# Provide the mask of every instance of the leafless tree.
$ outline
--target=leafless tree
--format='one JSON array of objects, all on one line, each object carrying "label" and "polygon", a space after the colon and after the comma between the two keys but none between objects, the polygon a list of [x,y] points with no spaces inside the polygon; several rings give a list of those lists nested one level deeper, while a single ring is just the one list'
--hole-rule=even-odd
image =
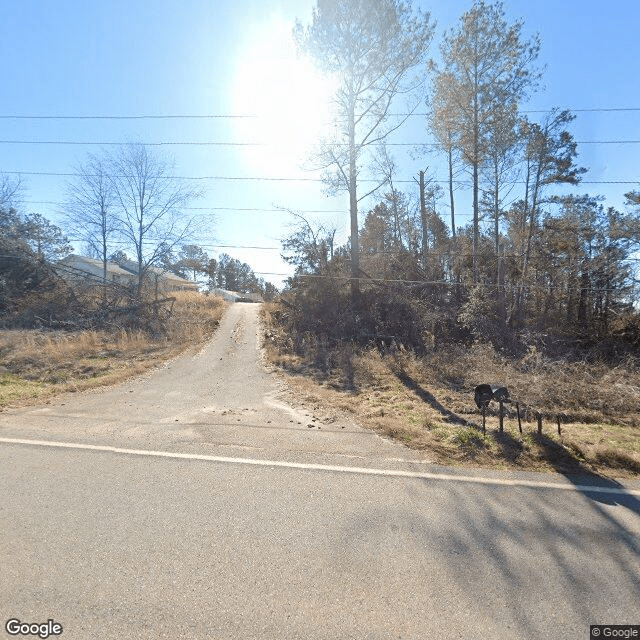
[{"label": "leafless tree", "polygon": [[119,229],[119,222],[115,210],[115,193],[108,158],[104,155],[89,154],[84,162],[77,164],[75,179],[67,184],[67,192],[63,210],[72,234],[78,234],[91,250],[103,263],[102,282],[106,285],[108,257],[112,251],[111,244]]},{"label": "leafless tree", "polygon": [[444,67],[442,81],[435,83],[439,92],[434,99],[440,115],[446,114],[446,122],[439,127],[456,142],[464,163],[471,168],[473,179],[473,233],[474,277],[476,276],[476,257],[479,235],[479,188],[481,167],[489,160],[489,137],[496,128],[505,128],[500,115],[512,116],[512,109],[536,87],[541,74],[534,66],[541,45],[537,36],[525,42],[521,36],[523,23],[519,20],[510,25],[506,20],[502,2],[497,1],[491,5],[479,0],[461,18],[459,27],[447,33],[441,48]]},{"label": "leafless tree", "polygon": [[163,252],[187,241],[196,230],[195,219],[184,215],[184,210],[190,202],[202,196],[202,191],[185,184],[175,176],[172,161],[151,151],[142,143],[131,143],[123,147],[111,160],[111,171],[121,233],[135,250],[138,278],[138,295],[141,294],[143,282],[148,269],[157,261]]},{"label": "leafless tree", "polygon": [[0,173],[0,208],[4,209],[17,208],[21,202],[24,189],[24,185],[20,176],[19,175],[15,177]]}]

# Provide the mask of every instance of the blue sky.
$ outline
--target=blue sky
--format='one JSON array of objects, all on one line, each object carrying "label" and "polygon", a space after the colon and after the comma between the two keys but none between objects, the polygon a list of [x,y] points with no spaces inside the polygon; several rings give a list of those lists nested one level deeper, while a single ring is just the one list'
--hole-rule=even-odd
[{"label": "blue sky", "polygon": [[[276,250],[216,248],[212,245],[247,245],[277,248],[291,217],[272,209],[283,207],[306,212],[311,219],[337,226],[344,242],[348,227],[348,197],[326,197],[316,174],[297,166],[319,125],[308,122],[327,121],[320,97],[324,85],[307,81],[305,64],[296,60],[287,38],[296,17],[307,22],[313,3],[309,0],[211,2],[203,0],[50,1],[40,0],[4,0],[0,22],[0,56],[2,72],[0,116],[259,115],[253,119],[198,118],[146,119],[0,119],[0,172],[70,173],[87,152],[99,152],[100,145],[10,144],[6,141],[57,142],[262,142],[266,147],[173,145],[156,149],[174,155],[177,175],[272,178],[267,180],[201,180],[206,193],[193,212],[211,225],[199,240],[212,257],[223,251],[249,263],[257,272],[289,272]],[[630,108],[636,111],[578,112],[572,130],[578,142],[640,140],[640,82],[638,78],[640,3],[630,0],[612,0],[606,3],[583,0],[548,1],[511,0],[505,3],[508,17],[524,19],[526,35],[538,32],[542,38],[541,64],[547,64],[542,87],[524,108],[541,111],[555,106],[574,110]],[[583,144],[579,145],[580,163],[590,169],[584,181],[630,181],[640,185],[639,144]],[[41,213],[57,222],[67,177],[25,175],[24,211]],[[471,2],[452,0],[418,4],[438,22],[432,54],[444,29],[452,28]],[[446,177],[438,156],[409,159],[405,148],[397,147],[398,180],[410,180],[427,165],[442,179]],[[574,191],[604,194],[608,205],[623,208],[624,195],[634,184],[585,184]],[[401,142],[429,142],[423,118],[412,118],[395,139]],[[302,181],[281,181],[273,178],[306,178]],[[265,274],[265,278],[278,283],[282,278]],[[467,216],[462,199],[458,214]]]}]

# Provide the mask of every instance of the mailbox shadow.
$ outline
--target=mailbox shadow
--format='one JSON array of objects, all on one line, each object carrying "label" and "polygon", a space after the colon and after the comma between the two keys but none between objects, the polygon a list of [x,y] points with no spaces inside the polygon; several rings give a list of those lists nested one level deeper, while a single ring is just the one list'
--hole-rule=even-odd
[{"label": "mailbox shadow", "polygon": [[443,405],[429,392],[425,389],[409,375],[403,371],[399,371],[394,374],[404,386],[412,391],[433,408],[446,418],[448,422],[461,425],[469,425],[468,421],[448,409]]}]

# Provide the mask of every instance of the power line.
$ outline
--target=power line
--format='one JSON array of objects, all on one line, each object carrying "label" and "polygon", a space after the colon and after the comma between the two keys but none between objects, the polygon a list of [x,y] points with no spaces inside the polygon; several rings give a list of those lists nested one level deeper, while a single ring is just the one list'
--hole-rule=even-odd
[{"label": "power line", "polygon": [[[237,207],[213,207],[183,207],[182,210],[197,211],[227,211],[250,212],[261,212],[266,213],[273,212],[284,213],[283,209],[273,208],[259,208]],[[299,213],[336,213],[345,214],[349,213],[348,209],[332,210],[305,210],[296,208],[295,211]],[[24,201],[23,204],[32,205],[42,205],[40,204],[53,205],[61,208],[64,206],[63,203],[52,201]]]},{"label": "power line", "polygon": [[[0,140],[0,144],[15,145],[62,145],[85,146],[127,146],[132,143],[125,141],[83,141],[55,140]],[[268,143],[254,142],[235,142],[213,141],[163,141],[159,142],[146,142],[134,143],[146,146],[237,146],[241,147],[256,146],[272,146]]]},{"label": "power line", "polygon": [[[194,243],[185,243],[185,245],[190,244],[196,244],[197,247],[210,249],[213,248],[241,249],[264,250],[273,250],[282,251],[281,247],[252,246],[244,245],[228,245],[222,244]],[[131,246],[130,242],[122,240],[110,240],[107,245],[120,245]],[[86,242],[87,238],[77,238],[71,237],[67,239],[71,242]],[[141,244],[148,246],[155,246],[158,244],[154,242],[144,242]]]},{"label": "power line", "polygon": [[[0,120],[128,120],[134,120],[191,119],[247,119],[260,118],[260,114],[149,114],[127,115],[32,115],[4,114],[0,116]],[[611,107],[609,108],[586,108],[568,109],[569,111],[578,113],[587,112],[640,112],[640,107]],[[431,114],[424,112],[411,112],[409,113],[392,113],[388,115],[395,117],[425,117]],[[555,109],[540,109],[538,110],[524,110],[520,113],[550,113]]]},{"label": "power line", "polygon": [[7,114],[0,115],[0,119],[15,120],[117,120],[172,119],[233,119],[258,118],[259,116],[255,114],[201,114],[203,115],[191,114],[143,115],[28,115]]},{"label": "power line", "polygon": [[[153,147],[174,146],[255,147],[264,147],[279,146],[279,143],[218,141],[161,141],[157,142],[141,142],[136,144]],[[72,146],[126,146],[132,143],[125,141],[81,141],[59,140],[0,140],[0,144],[9,145],[49,145]],[[441,143],[433,142],[388,142],[374,145],[380,147],[386,146],[405,147],[441,147]],[[640,144],[640,140],[577,140],[575,144],[595,145]],[[332,146],[348,146],[348,143],[332,143]]]},{"label": "power line", "polygon": [[[549,292],[549,288],[539,284],[521,285],[518,284],[500,285],[493,283],[483,283],[479,282],[475,283],[453,282],[442,280],[407,280],[401,279],[369,278],[354,278],[350,276],[309,274],[289,274],[273,272],[264,272],[254,271],[254,275],[268,275],[292,278],[326,279],[350,281],[357,281],[361,283],[368,283],[372,284],[381,283],[401,284],[424,285],[443,285],[451,287],[459,286],[469,288],[480,287],[494,289],[517,290],[515,289],[536,290]],[[573,290],[578,291],[590,291],[595,293],[610,292],[618,292],[623,293],[618,289],[613,288],[581,287]]]},{"label": "power line", "polygon": [[[287,182],[312,182],[321,183],[325,181],[321,178],[285,177],[249,176],[165,176],[169,179],[201,181],[213,180],[226,181],[264,181]],[[3,174],[12,175],[44,176],[53,177],[79,177],[78,173],[43,172],[17,171],[2,171]],[[581,181],[580,184],[621,184],[634,185],[638,184],[639,180],[600,181]],[[415,180],[395,180],[395,184],[413,184]],[[469,186],[472,184],[468,181],[453,181],[459,186]],[[358,182],[363,183],[377,183],[380,181],[368,179],[368,180],[363,179]],[[449,184],[448,180],[430,181],[445,184]],[[525,181],[518,181],[517,184],[525,184]],[[106,176],[116,178],[124,176],[112,176]]]},{"label": "power line", "polygon": [[[198,247],[211,249],[212,248],[239,249],[286,251],[283,247],[255,246],[249,245],[212,244],[199,242],[194,242]],[[488,256],[482,254],[476,253],[476,257],[482,261],[496,262],[505,258],[522,258],[524,253],[503,253],[498,255]],[[438,252],[430,251],[428,256],[433,257],[468,258],[472,258],[474,254],[469,252],[442,251]],[[358,252],[360,256],[367,257],[371,257],[379,255],[389,255],[396,256],[405,254],[396,250],[397,251],[378,251],[372,252],[362,251]],[[117,240],[113,240],[108,243],[110,245],[131,245],[127,241]],[[618,262],[640,262],[640,258],[629,257],[627,258],[619,259]],[[548,262],[548,257],[541,255],[531,257],[533,261],[539,260],[544,262]],[[84,242],[87,238],[74,238],[72,237],[67,239],[71,242]],[[150,242],[143,242],[143,245],[154,246],[158,243]]]}]

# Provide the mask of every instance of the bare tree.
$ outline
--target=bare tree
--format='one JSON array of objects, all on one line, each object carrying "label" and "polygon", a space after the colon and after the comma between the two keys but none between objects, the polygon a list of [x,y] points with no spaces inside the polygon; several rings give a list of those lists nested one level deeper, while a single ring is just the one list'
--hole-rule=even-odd
[{"label": "bare tree", "polygon": [[336,229],[318,225],[314,226],[310,221],[301,214],[288,209],[283,209],[296,218],[292,233],[281,240],[283,251],[281,255],[282,259],[295,266],[297,274],[307,273],[318,274],[324,272],[333,258]]},{"label": "bare tree", "polygon": [[524,286],[528,273],[532,251],[532,244],[539,227],[540,208],[544,201],[543,194],[546,187],[557,184],[578,184],[587,169],[576,166],[577,144],[573,137],[565,128],[576,117],[568,111],[552,110],[545,118],[541,125],[524,120],[521,124],[521,135],[525,142],[525,197],[521,207],[522,211],[517,224],[522,244],[522,259],[521,282],[516,301],[517,314],[522,317],[524,300]]},{"label": "bare tree", "polygon": [[17,207],[21,203],[24,190],[24,185],[19,175],[15,177],[0,173],[0,208],[8,210]]},{"label": "bare tree", "polygon": [[[103,263],[102,282],[106,285],[108,257],[111,251],[111,243],[119,228],[119,221],[115,213],[115,192],[108,159],[104,154],[100,156],[89,154],[85,162],[78,164],[74,181],[67,184],[67,193],[63,211],[73,234],[78,233],[92,251]],[[106,288],[103,295],[106,296]]]},{"label": "bare tree", "polygon": [[332,191],[344,190],[349,194],[351,227],[351,256],[352,294],[357,294],[359,271],[358,218],[358,202],[380,188],[380,184],[363,195],[358,192],[361,156],[367,148],[382,142],[404,122],[391,116],[391,106],[398,95],[412,93],[420,83],[407,78],[409,71],[424,62],[433,33],[433,26],[428,13],[413,14],[410,6],[398,0],[317,0],[311,23],[306,29],[298,22],[294,33],[300,50],[314,58],[323,70],[334,75],[339,80],[339,88],[335,97],[339,120],[335,141],[323,143],[321,154],[322,166],[326,169],[325,180]]},{"label": "bare tree", "polygon": [[446,153],[448,170],[448,185],[452,236],[455,242],[456,232],[454,187],[455,167],[459,145],[458,134],[454,113],[450,108],[453,98],[450,92],[454,85],[452,74],[444,72],[435,76],[431,107],[429,125],[442,150]]},{"label": "bare tree", "polygon": [[496,255],[500,252],[500,219],[504,215],[505,199],[513,192],[518,178],[522,147],[517,130],[517,109],[515,103],[504,107],[497,107],[488,130],[486,140],[486,161],[483,167],[487,185],[480,205],[489,214],[493,221],[494,243]]},{"label": "bare tree", "polygon": [[402,236],[403,230],[402,218],[402,213],[399,206],[400,194],[394,184],[394,178],[397,172],[397,164],[384,143],[382,143],[373,157],[371,168],[372,174],[377,177],[381,185],[387,185],[389,190],[383,197],[390,207],[393,217],[393,230],[394,244],[396,249],[405,249]]},{"label": "bare tree", "polygon": [[183,215],[183,210],[191,201],[202,196],[202,191],[182,184],[174,175],[172,162],[157,154],[152,153],[144,144],[132,143],[125,146],[112,159],[113,188],[115,193],[122,234],[135,250],[138,278],[138,294],[140,296],[144,279],[149,267],[153,265],[167,249],[185,242],[195,230],[195,220]]}]

